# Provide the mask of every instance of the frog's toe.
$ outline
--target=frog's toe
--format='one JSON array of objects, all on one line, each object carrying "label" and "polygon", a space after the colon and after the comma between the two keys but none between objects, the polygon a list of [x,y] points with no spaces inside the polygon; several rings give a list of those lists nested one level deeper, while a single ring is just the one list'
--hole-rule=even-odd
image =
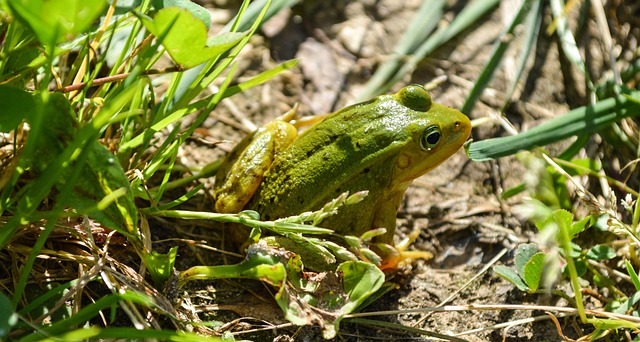
[{"label": "frog's toe", "polygon": [[383,259],[379,268],[384,271],[387,270],[398,269],[410,264],[414,261],[418,259],[428,260],[433,258],[433,254],[429,252],[423,251],[396,251],[398,252],[387,256]]},{"label": "frog's toe", "polygon": [[405,251],[419,236],[421,230],[415,229],[402,241],[395,246],[394,252],[384,257],[380,266],[380,270],[388,270],[400,268],[410,264],[415,260],[420,259],[428,260],[433,258],[433,254],[425,251]]}]

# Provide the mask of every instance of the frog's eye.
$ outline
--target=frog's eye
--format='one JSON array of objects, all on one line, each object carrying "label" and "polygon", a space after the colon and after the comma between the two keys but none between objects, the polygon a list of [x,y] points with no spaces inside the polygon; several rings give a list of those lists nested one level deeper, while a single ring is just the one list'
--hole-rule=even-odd
[{"label": "frog's eye", "polygon": [[442,136],[440,127],[436,125],[432,125],[434,126],[430,126],[423,131],[420,141],[422,150],[430,150],[437,146]]}]

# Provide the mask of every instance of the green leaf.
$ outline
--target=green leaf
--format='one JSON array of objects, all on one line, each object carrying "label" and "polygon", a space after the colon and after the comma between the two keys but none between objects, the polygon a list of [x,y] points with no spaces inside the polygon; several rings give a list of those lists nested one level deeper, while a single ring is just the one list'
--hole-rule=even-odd
[{"label": "green leaf", "polygon": [[594,224],[593,222],[593,227],[597,229],[602,232],[608,232],[609,230],[609,221],[610,217],[609,214],[602,214],[596,218]]},{"label": "green leaf", "polygon": [[[588,269],[587,265],[584,261],[580,260],[575,260],[574,262],[576,270],[576,275],[579,277],[583,276],[587,271]],[[565,264],[562,271],[564,276],[568,277],[570,276],[569,271],[569,270],[566,264]]]},{"label": "green leaf", "polygon": [[204,23],[196,18],[188,11],[175,7],[169,7],[161,10],[157,13],[153,20],[139,13],[139,15],[145,27],[161,41],[161,43],[175,62],[185,69],[191,68],[214,58],[225,52],[238,43],[245,35],[244,33],[232,32],[224,33],[210,39],[207,38],[207,29]]},{"label": "green leaf", "polygon": [[323,270],[335,269],[337,262],[336,257],[326,248],[313,240],[297,234],[287,234],[288,237],[276,236],[264,238],[271,244],[277,245],[300,256],[307,268],[318,271]]},{"label": "green leaf", "polygon": [[532,243],[530,244],[522,244],[517,247],[515,254],[514,262],[517,273],[522,277],[524,277],[525,266],[533,256],[537,254],[539,250],[536,244]]},{"label": "green leaf", "polygon": [[102,12],[106,5],[106,1],[64,0],[49,1],[45,0],[10,0],[9,4],[18,18],[31,28],[39,40],[46,45],[55,45],[59,43],[71,40],[77,34],[83,32],[90,27]]},{"label": "green leaf", "polygon": [[570,225],[568,231],[570,238],[572,238],[578,234],[583,231],[591,225],[593,220],[594,220],[593,216],[588,216]]},{"label": "green leaf", "polygon": [[0,338],[5,338],[9,333],[12,327],[17,323],[18,319],[18,315],[14,312],[13,307],[10,300],[4,293],[0,293],[0,307],[3,309],[0,309]]},{"label": "green leaf", "polygon": [[348,294],[348,298],[352,304],[346,305],[342,308],[343,313],[348,313],[355,309],[363,299],[372,294],[379,289],[384,281],[384,273],[376,266],[366,262],[358,261],[352,261],[350,262],[345,262],[338,267],[338,272],[342,272],[345,292]]},{"label": "green leaf", "polygon": [[324,328],[323,335],[326,339],[335,336],[341,318],[357,309],[364,301],[378,291],[384,282],[384,273],[370,263],[359,261],[348,261],[339,265],[336,271],[319,272],[311,276],[303,272],[304,267],[299,256],[289,252],[284,253],[285,249],[280,246],[262,240],[248,247],[246,260],[234,265],[214,266],[196,266],[180,273],[178,286],[182,286],[189,281],[203,279],[238,278],[246,278],[260,280],[277,287],[278,291],[275,297],[287,320],[297,325],[320,325]]},{"label": "green leaf", "polygon": [[516,195],[525,191],[526,191],[526,185],[525,183],[521,183],[513,187],[507,189],[502,193],[501,198],[504,199],[508,199]]},{"label": "green leaf", "polygon": [[627,260],[625,260],[625,265],[628,273],[633,283],[636,290],[636,291],[640,291],[640,279],[634,269],[631,263]]},{"label": "green leaf", "polygon": [[[570,253],[569,257],[574,258],[579,258],[582,254],[582,247],[579,245],[573,242],[570,242]],[[565,254],[564,250],[562,250],[561,253],[564,257],[568,257]]]},{"label": "green leaf", "polygon": [[177,254],[178,246],[173,246],[167,254],[158,253],[154,251],[145,255],[144,260],[148,270],[153,279],[155,284],[161,287],[172,274]]},{"label": "green leaf", "polygon": [[[27,143],[32,153],[25,153],[21,162],[24,167],[29,169],[33,172],[40,173],[44,171],[46,167],[52,163],[54,159],[60,155],[68,143],[77,133],[75,120],[73,118],[74,114],[72,110],[69,102],[63,94],[55,93],[49,96],[46,103],[42,103],[42,98],[37,98],[38,105],[42,111],[36,110],[25,113],[27,121],[32,127]],[[35,102],[32,102],[34,107],[36,106]],[[20,97],[26,100],[25,96]]]},{"label": "green leaf", "polygon": [[13,87],[5,85],[0,85],[0,105],[2,109],[2,115],[0,115],[0,132],[6,133],[16,128],[21,121],[26,117],[26,114],[34,112],[35,106],[35,102],[33,96],[29,93]]},{"label": "green leaf", "polygon": [[211,16],[209,12],[203,7],[189,0],[154,0],[154,7],[159,10],[168,7],[175,7],[180,8],[186,10],[190,13],[196,18],[203,22],[208,30],[211,25]]},{"label": "green leaf", "polygon": [[[564,165],[563,169],[571,175],[588,175],[590,170],[592,173],[596,173],[603,168],[599,161],[589,158],[585,158],[583,159],[574,159],[570,161],[570,163]],[[577,167],[572,167],[573,164]]]},{"label": "green leaf", "polygon": [[117,340],[140,341],[150,340],[167,341],[192,342],[208,342],[233,341],[233,339],[225,339],[215,336],[206,336],[192,332],[165,330],[142,329],[123,327],[109,327],[103,328],[96,326],[85,327],[60,334],[49,340],[66,341],[80,341]]},{"label": "green leaf", "polygon": [[[142,0],[116,0],[115,7],[115,14],[123,14],[127,13],[131,11],[142,4]],[[108,4],[112,2],[109,0],[105,0]]]},{"label": "green leaf", "polygon": [[594,260],[606,260],[613,259],[616,255],[615,251],[611,247],[607,245],[602,244],[600,245],[595,246],[586,254],[587,258]]},{"label": "green leaf", "polygon": [[[565,227],[571,227],[572,221],[572,214],[566,210],[562,209],[558,209],[554,211],[545,219],[535,222],[536,227],[541,231],[548,228],[553,226],[557,229],[562,226]],[[559,229],[556,233],[557,239],[559,239],[560,235]],[[575,227],[577,231],[580,226],[579,224]],[[574,235],[569,235],[571,239]]]},{"label": "green leaf", "polygon": [[626,314],[630,311],[634,309],[635,305],[639,302],[640,302],[640,292],[636,292],[631,296],[617,308],[612,312],[620,314]]},{"label": "green leaf", "polygon": [[494,266],[494,272],[505,279],[513,284],[522,291],[529,291],[530,289],[521,277],[512,269],[508,267],[504,266]]},{"label": "green leaf", "polygon": [[327,340],[334,337],[342,317],[352,312],[369,297],[377,292],[384,282],[385,278],[384,273],[376,266],[370,263],[359,261],[348,261],[340,265],[336,271],[342,273],[344,290],[348,296],[348,300],[339,310],[339,316],[335,321],[332,326],[326,326],[322,336]]},{"label": "green leaf", "polygon": [[287,276],[285,267],[282,261],[283,256],[280,254],[278,249],[273,249],[265,244],[261,243],[257,243],[250,246],[247,250],[247,254],[246,259],[239,263],[234,265],[212,266],[195,266],[181,272],[179,278],[178,286],[182,286],[188,281],[208,279],[222,279],[237,278],[256,279],[270,284],[276,286],[282,286]]},{"label": "green leaf", "polygon": [[545,253],[539,252],[532,256],[529,260],[525,265],[523,274],[523,278],[526,283],[531,290],[537,290],[539,286],[540,281],[544,267],[545,257]]},{"label": "green leaf", "polygon": [[[128,179],[122,167],[118,162],[115,156],[104,146],[97,141],[91,141],[87,147],[87,157],[79,162],[84,163],[82,175],[74,186],[74,191],[68,200],[68,204],[80,213],[85,214],[110,228],[118,231],[131,238],[138,239],[137,232],[137,223],[138,213]],[[63,186],[66,177],[62,177],[57,187]]]},{"label": "green leaf", "polygon": [[462,113],[470,114],[473,107],[480,95],[492,78],[509,46],[513,39],[507,39],[511,37],[516,29],[523,22],[531,7],[532,0],[524,0],[521,4],[519,9],[509,25],[503,31],[493,47],[488,61],[481,71],[461,109]]}]

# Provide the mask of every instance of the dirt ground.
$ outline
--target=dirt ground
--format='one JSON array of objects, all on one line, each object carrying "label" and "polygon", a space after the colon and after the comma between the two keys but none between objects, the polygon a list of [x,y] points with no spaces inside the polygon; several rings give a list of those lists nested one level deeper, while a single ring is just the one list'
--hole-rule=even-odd
[{"label": "dirt ground", "polygon": [[[398,240],[417,227],[423,231],[412,248],[434,252],[435,258],[429,261],[419,261],[390,278],[398,287],[370,306],[365,311],[407,310],[402,314],[379,315],[376,319],[455,336],[472,341],[526,340],[541,341],[560,340],[555,326],[549,319],[533,324],[521,324],[506,328],[471,331],[530,317],[545,315],[542,311],[475,311],[424,313],[411,310],[436,307],[452,294],[460,290],[446,305],[493,304],[559,304],[549,298],[525,295],[490,270],[480,272],[495,256],[504,253],[496,264],[511,265],[514,246],[531,240],[536,232],[529,224],[512,213],[512,208],[521,198],[499,199],[503,191],[520,183],[525,169],[513,156],[493,162],[471,162],[461,150],[442,166],[415,181],[406,194],[404,203],[398,215]],[[298,102],[302,116],[325,113],[352,103],[377,67],[389,57],[422,1],[368,0],[334,1],[306,1],[291,11],[285,11],[264,25],[240,58],[239,75],[243,79],[291,58],[299,58],[299,66],[270,82],[232,97],[216,109],[200,133],[202,140],[195,140],[185,147],[182,162],[189,165],[203,165],[219,157],[246,133],[217,120],[222,116],[240,122],[247,120],[261,126]],[[514,1],[503,1],[495,10],[423,61],[414,72],[395,86],[393,92],[410,83],[426,84],[438,76],[444,76],[445,80],[431,92],[434,101],[459,109],[487,59],[493,44],[513,13]],[[557,39],[541,32],[530,73],[505,115],[520,129],[584,103],[584,84],[559,56]],[[204,319],[237,319],[235,329],[242,330],[284,323],[277,308],[260,284],[232,282],[221,282],[201,288],[199,283],[190,289],[196,299],[217,305],[201,315]],[[520,45],[517,40],[514,48],[508,52],[506,61],[470,115],[474,119],[498,114],[504,99],[504,92],[513,75]],[[429,340],[428,337],[356,324],[345,324],[340,330],[338,339],[349,341],[408,340]],[[286,341],[291,340],[309,341],[321,339],[320,329],[289,327],[235,336],[239,339]],[[224,1],[206,4],[214,16],[217,27],[226,24],[233,12],[233,5]],[[472,138],[478,140],[507,134],[497,125],[490,124],[474,128]],[[178,269],[222,256],[182,248],[181,253],[194,253],[199,260],[179,259]],[[573,317],[559,319],[564,333],[573,338],[582,336]],[[450,19],[466,5],[465,1],[453,1],[446,17]],[[181,228],[203,237],[213,232],[195,226]],[[603,65],[602,52],[595,49],[593,65]],[[238,303],[238,286],[256,295],[247,295]],[[543,31],[552,21],[548,12],[542,25]],[[205,208],[212,202],[205,197],[198,206]],[[221,142],[215,148],[203,142]],[[478,279],[463,287],[476,274]]]}]

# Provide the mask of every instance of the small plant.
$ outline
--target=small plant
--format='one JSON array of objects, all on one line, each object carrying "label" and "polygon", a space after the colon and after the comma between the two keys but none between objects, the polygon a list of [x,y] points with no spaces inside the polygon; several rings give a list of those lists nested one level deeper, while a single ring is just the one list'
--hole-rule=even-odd
[{"label": "small plant", "polygon": [[495,266],[494,271],[518,287],[518,289],[531,293],[535,293],[539,288],[540,282],[544,272],[545,254],[539,251],[535,244],[524,244],[518,246],[515,252],[515,270],[505,266]]},{"label": "small plant", "polygon": [[[598,338],[620,328],[629,328],[636,330],[640,328],[634,319],[625,315],[635,315],[639,312],[637,307],[638,297],[637,275],[629,260],[634,258],[632,252],[637,239],[637,232],[628,225],[617,218],[615,202],[609,202],[607,207],[600,204],[593,195],[578,187],[583,202],[591,212],[579,221],[574,221],[572,213],[564,209],[555,209],[537,199],[530,199],[522,208],[538,228],[538,243],[522,244],[516,249],[514,261],[515,269],[504,266],[495,266],[494,271],[523,291],[530,293],[549,293],[565,299],[572,305],[576,307],[583,323],[591,324],[597,329],[590,334],[590,338]],[[546,189],[539,184],[531,189],[533,197],[550,199],[552,193],[562,197],[567,195],[567,183],[546,182]],[[572,184],[577,184],[574,178],[545,156],[544,160],[551,164],[553,168],[538,168],[538,176],[534,179],[543,179],[554,178],[551,174],[562,177]],[[600,307],[585,307],[583,292],[587,294],[599,293],[604,295],[599,296]],[[594,309],[602,309],[617,314],[616,318],[606,319],[592,317]],[[633,283],[636,292],[629,295],[624,281]],[[637,210],[628,202],[626,206],[630,213]],[[570,283],[570,289],[566,289],[562,285],[565,279]],[[628,244],[622,245],[616,242],[628,240]],[[576,166],[584,163],[579,161],[575,164],[566,164]],[[549,203],[560,203],[556,198]],[[530,163],[536,159],[528,159]],[[617,270],[621,265],[623,270]]]},{"label": "small plant", "polygon": [[[177,255],[176,246],[164,254],[153,250],[146,215],[172,208],[194,196],[204,186],[196,185],[178,198],[167,199],[166,190],[172,186],[169,180],[175,168],[178,150],[221,100],[263,82],[296,65],[290,61],[240,82],[235,80],[236,57],[266,17],[291,4],[281,1],[270,9],[270,1],[244,2],[236,16],[223,32],[208,36],[209,19],[208,11],[189,1],[79,1],[10,0],[0,4],[2,40],[0,63],[0,130],[8,140],[3,145],[0,203],[3,225],[0,231],[0,248],[4,257],[12,260],[2,272],[8,290],[0,296],[5,313],[0,320],[0,338],[20,338],[26,341],[52,337],[64,340],[113,338],[158,339],[195,338],[196,334],[161,330],[157,320],[144,313],[157,312],[171,318],[181,327],[176,310],[159,291],[172,275]],[[134,328],[109,327],[120,316],[127,317]],[[56,259],[67,271],[57,274],[47,263]],[[159,79],[167,85],[166,92],[159,94],[157,87]],[[202,92],[211,84],[216,84],[218,91],[212,94]],[[100,319],[103,323],[82,329],[89,320]],[[149,187],[151,178],[162,179],[158,187]],[[156,68],[160,60],[169,60],[169,67]],[[182,125],[186,116],[195,116],[190,125]],[[201,178],[214,171],[204,169],[197,176]],[[147,272],[156,286],[145,282]],[[186,185],[195,178],[188,179],[175,182]],[[66,305],[73,298],[75,306]],[[45,302],[48,312],[41,312]],[[133,257],[124,251],[135,251]]]}]

